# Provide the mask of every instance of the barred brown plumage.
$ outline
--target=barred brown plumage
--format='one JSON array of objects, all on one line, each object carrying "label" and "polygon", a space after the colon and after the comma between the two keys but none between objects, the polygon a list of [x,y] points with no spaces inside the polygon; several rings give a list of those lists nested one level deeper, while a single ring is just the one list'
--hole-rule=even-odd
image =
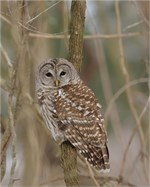
[{"label": "barred brown plumage", "polygon": [[65,59],[58,58],[56,59],[50,59],[43,62],[39,67],[36,76],[36,87],[37,97],[39,101],[41,108],[41,113],[48,129],[50,130],[55,140],[62,142],[67,139],[88,162],[97,169],[101,171],[108,171],[110,167],[109,164],[109,152],[107,146],[107,136],[106,131],[104,125],[104,120],[102,117],[100,109],[101,107],[98,102],[93,92],[83,83],[73,65]]}]

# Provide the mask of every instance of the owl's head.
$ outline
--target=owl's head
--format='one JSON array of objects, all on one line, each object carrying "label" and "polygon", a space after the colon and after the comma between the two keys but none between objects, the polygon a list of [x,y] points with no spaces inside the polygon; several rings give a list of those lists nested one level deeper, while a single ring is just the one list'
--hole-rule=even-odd
[{"label": "owl's head", "polygon": [[49,88],[60,88],[66,85],[74,84],[77,83],[80,78],[75,68],[70,62],[65,59],[59,58],[51,58],[41,63],[39,67],[38,68],[36,79],[36,84],[38,81],[38,87]]}]

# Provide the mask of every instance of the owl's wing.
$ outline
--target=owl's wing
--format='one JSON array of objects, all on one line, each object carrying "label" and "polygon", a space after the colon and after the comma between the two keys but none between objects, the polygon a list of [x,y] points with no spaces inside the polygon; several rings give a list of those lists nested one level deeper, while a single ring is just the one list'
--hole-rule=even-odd
[{"label": "owl's wing", "polygon": [[97,100],[92,92],[86,87],[82,85],[82,93],[78,91],[78,92],[74,89],[72,87],[64,93],[59,93],[55,102],[55,106],[57,113],[58,125],[65,135],[68,140],[75,146],[79,153],[83,155],[88,162],[95,167],[100,170],[109,170],[109,155],[107,145],[107,137],[105,129],[103,124],[103,120],[100,111],[100,106],[97,102]]},{"label": "owl's wing", "polygon": [[[87,122],[77,123],[77,120],[67,121],[66,119],[65,123],[63,120],[64,126],[65,124],[66,122],[67,127],[64,130],[65,135],[68,140],[73,144],[81,155],[93,166],[97,169],[99,170],[103,170],[108,171],[109,169],[109,154],[106,141],[105,134],[104,135],[102,131],[101,133],[101,129],[96,126],[98,125],[93,124],[93,125]],[[104,141],[103,139],[104,137]]]},{"label": "owl's wing", "polygon": [[[93,134],[90,134],[86,135],[86,137],[82,135],[81,131],[79,129],[75,129],[75,127],[74,125],[70,125],[65,131],[66,138],[73,144],[81,155],[93,166],[97,169],[103,171],[109,171],[110,166],[109,165],[109,154],[107,146],[107,145],[105,142],[104,144],[100,146],[96,146],[91,143],[90,140],[95,142],[96,140],[98,143],[98,138],[94,137],[93,138]],[[91,140],[92,139],[94,140]]]}]

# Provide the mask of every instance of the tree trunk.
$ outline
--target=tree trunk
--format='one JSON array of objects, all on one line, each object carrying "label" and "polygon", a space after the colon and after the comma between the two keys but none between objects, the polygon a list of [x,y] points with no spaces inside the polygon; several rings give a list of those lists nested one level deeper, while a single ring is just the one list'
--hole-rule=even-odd
[{"label": "tree trunk", "polygon": [[[82,61],[83,38],[83,34],[84,24],[85,15],[86,1],[72,1],[71,10],[71,16],[70,31],[69,50],[69,60],[76,68],[79,72]],[[77,169],[77,154],[76,150],[71,144],[69,141],[66,141],[61,144],[61,155],[62,163],[64,171],[64,179],[67,187],[74,186],[79,186],[78,182]]]}]

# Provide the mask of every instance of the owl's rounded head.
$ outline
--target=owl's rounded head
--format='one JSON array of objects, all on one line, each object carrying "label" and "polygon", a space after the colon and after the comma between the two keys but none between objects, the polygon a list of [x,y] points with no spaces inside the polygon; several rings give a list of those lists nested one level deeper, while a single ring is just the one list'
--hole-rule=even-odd
[{"label": "owl's rounded head", "polygon": [[46,60],[40,64],[40,65],[36,74],[36,85],[38,82],[38,87],[41,86],[44,88],[60,88],[66,85],[74,84],[78,82],[78,80],[80,80],[79,76],[74,66],[70,62],[65,59],[61,58],[51,58],[47,60]]}]

